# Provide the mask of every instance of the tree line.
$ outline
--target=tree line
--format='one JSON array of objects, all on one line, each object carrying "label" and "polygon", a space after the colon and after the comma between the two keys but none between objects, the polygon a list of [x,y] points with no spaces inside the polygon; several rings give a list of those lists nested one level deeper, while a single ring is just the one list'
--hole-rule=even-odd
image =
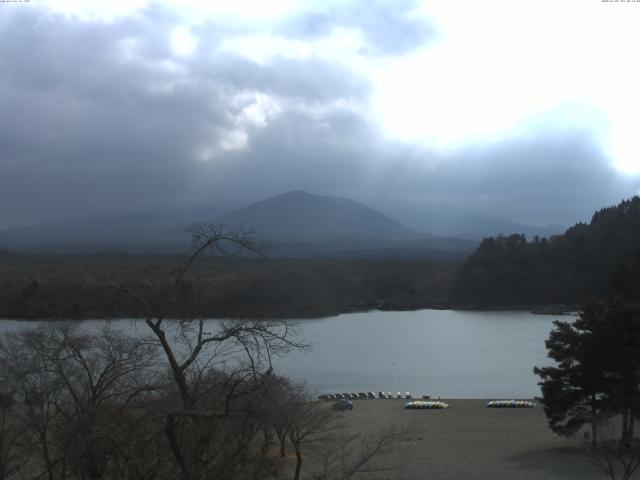
[{"label": "tree line", "polygon": [[[388,259],[271,258],[267,256],[233,258],[210,256],[199,261],[179,285],[184,302],[172,304],[169,314],[175,317],[182,316],[196,307],[202,316],[222,318],[301,318],[372,309],[411,309],[444,304],[449,296],[449,289],[459,263],[451,261]],[[0,317],[27,319],[66,318],[108,318],[139,317],[145,314],[138,302],[107,288],[110,284],[134,282],[141,278],[154,277],[159,288],[170,288],[167,278],[180,256],[107,254],[101,255],[34,255],[0,252]]]},{"label": "tree line", "polygon": [[[630,477],[640,465],[640,443],[636,438],[636,421],[640,416],[640,288],[640,248],[611,274],[609,295],[601,299],[590,301],[581,310],[574,322],[556,321],[546,344],[549,356],[554,362],[553,366],[535,367],[534,372],[541,378],[542,401],[551,430],[562,436],[572,436],[589,425],[591,442],[590,461],[613,479]],[[612,430],[611,421],[619,422],[619,427]]]},{"label": "tree line", "polygon": [[581,305],[593,298],[606,296],[610,291],[609,276],[624,260],[625,254],[631,254],[640,244],[640,197],[635,196],[616,205],[599,210],[593,216],[589,224],[580,223],[568,229],[565,234],[546,238],[535,237],[530,242],[521,234],[488,238],[465,260],[452,288],[452,300],[454,304],[482,307],[515,307],[558,304]]}]

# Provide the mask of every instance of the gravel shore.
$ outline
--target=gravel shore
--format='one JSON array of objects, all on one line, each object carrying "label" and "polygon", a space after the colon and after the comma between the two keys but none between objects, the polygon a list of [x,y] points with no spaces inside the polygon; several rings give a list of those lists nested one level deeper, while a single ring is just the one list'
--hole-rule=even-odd
[{"label": "gravel shore", "polygon": [[562,439],[548,429],[546,418],[541,407],[522,409],[490,409],[485,407],[486,400],[445,400],[451,407],[445,410],[408,410],[404,408],[405,400],[354,400],[354,410],[341,413],[345,426],[349,431],[372,434],[383,429],[394,427],[409,430],[399,440],[394,442],[390,453],[376,460],[377,467],[384,467],[388,471],[365,474],[364,479],[420,479],[453,480],[485,479],[498,480],[578,480],[601,479],[606,478],[591,465],[581,451],[582,439]]}]

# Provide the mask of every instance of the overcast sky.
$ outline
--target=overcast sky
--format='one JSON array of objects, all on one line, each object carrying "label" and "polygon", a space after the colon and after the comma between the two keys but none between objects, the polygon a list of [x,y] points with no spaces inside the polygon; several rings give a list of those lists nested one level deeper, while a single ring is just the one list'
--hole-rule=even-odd
[{"label": "overcast sky", "polygon": [[351,1],[241,0],[194,2],[33,0],[0,4],[0,228],[113,214],[179,208],[208,202],[232,207],[295,189],[358,199],[415,227],[424,211],[493,216],[533,224],[569,224],[588,219],[593,210],[637,193],[640,188],[640,66],[637,59],[640,42],[640,3],[595,0]]}]

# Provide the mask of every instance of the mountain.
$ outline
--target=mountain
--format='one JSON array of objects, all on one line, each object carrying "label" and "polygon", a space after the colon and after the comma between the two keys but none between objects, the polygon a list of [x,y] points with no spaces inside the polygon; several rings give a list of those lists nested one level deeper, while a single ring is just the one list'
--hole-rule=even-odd
[{"label": "mountain", "polygon": [[116,251],[134,253],[173,253],[186,250],[189,245],[188,227],[195,221],[214,221],[228,229],[248,228],[254,230],[259,241],[268,242],[270,256],[302,257],[317,256],[330,257],[463,258],[477,246],[477,242],[466,239],[437,237],[411,229],[369,207],[348,198],[316,195],[301,191],[293,191],[263,200],[227,214],[214,215],[215,210],[210,207],[170,212],[122,215],[90,220],[51,225],[16,228],[0,232],[0,247],[20,251],[44,251],[89,253],[93,252]]},{"label": "mountain", "polygon": [[607,294],[610,287],[610,276],[629,261],[629,256],[638,251],[640,244],[640,197],[636,196],[621,203],[595,212],[589,224],[579,223],[569,229],[562,235],[530,241],[518,234],[485,239],[480,245],[466,260],[455,283],[453,297],[454,302],[470,306],[501,307],[558,304],[581,304],[590,299]]},{"label": "mountain", "polygon": [[568,228],[560,225],[534,226],[494,217],[470,216],[466,216],[440,217],[439,221],[435,219],[428,223],[432,226],[431,232],[440,235],[446,235],[477,240],[479,241],[486,237],[516,233],[523,234],[528,238],[539,237],[549,237],[553,235],[561,234]]},{"label": "mountain", "polygon": [[243,227],[254,230],[258,238],[268,242],[270,254],[274,256],[303,257],[313,256],[336,257],[430,258],[463,258],[477,246],[477,242],[466,239],[444,238],[410,229],[387,216],[354,200],[341,197],[316,195],[302,191],[292,191],[255,203],[219,218],[215,221],[231,230]]},{"label": "mountain", "polygon": [[255,203],[217,219],[217,222],[231,229],[236,229],[242,226],[253,229],[259,237],[269,240],[292,242],[314,242],[341,239],[412,239],[432,236],[408,228],[388,217],[356,201],[341,197],[315,195],[302,191],[292,191]]},{"label": "mountain", "polygon": [[425,211],[417,212],[404,211],[393,214],[394,218],[398,218],[405,224],[416,229],[427,231],[434,235],[470,239],[479,241],[487,237],[496,236],[500,234],[507,235],[515,233],[524,234],[527,238],[540,237],[546,237],[564,233],[568,227],[560,225],[535,226],[512,221],[496,217],[474,215],[444,214],[440,212],[425,209]]}]

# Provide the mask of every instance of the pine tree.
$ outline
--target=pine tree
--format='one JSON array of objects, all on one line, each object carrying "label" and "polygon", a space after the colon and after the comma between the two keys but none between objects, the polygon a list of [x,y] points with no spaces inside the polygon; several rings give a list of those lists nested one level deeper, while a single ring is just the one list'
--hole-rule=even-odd
[{"label": "pine tree", "polygon": [[534,372],[541,377],[542,400],[551,430],[564,436],[575,434],[584,424],[591,424],[593,445],[597,442],[597,424],[608,417],[620,413],[622,420],[622,440],[628,442],[633,438],[634,420],[640,413],[640,310],[636,304],[626,303],[618,299],[610,299],[602,302],[590,302],[584,309],[577,320],[571,323],[556,321],[555,327],[546,343],[549,357],[556,361],[556,366],[534,368]]}]

